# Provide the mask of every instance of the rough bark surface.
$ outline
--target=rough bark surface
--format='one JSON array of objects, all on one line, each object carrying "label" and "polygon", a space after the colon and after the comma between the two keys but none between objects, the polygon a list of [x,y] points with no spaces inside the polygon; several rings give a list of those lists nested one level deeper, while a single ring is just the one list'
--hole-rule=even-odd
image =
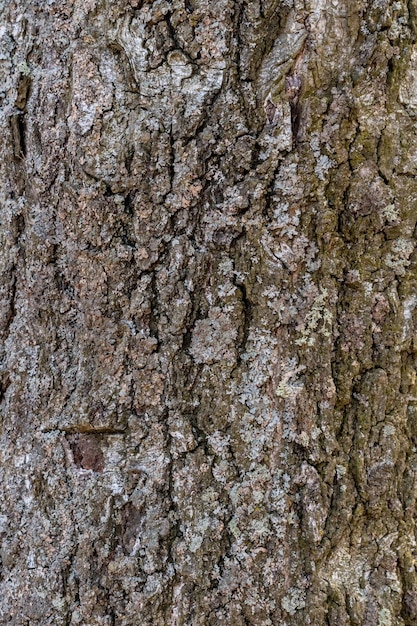
[{"label": "rough bark surface", "polygon": [[35,0],[1,1],[0,102],[1,145],[0,214],[1,550],[0,623],[10,625],[116,626],[321,625],[412,626],[417,624],[416,540],[417,402],[416,372],[417,70],[417,0]]}]

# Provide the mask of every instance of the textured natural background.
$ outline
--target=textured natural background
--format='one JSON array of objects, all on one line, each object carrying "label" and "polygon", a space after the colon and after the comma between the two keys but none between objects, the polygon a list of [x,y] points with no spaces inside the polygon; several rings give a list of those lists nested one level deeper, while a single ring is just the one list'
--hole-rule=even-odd
[{"label": "textured natural background", "polygon": [[416,523],[417,419],[416,355],[417,87],[417,0],[1,0],[0,5],[0,262],[1,538],[0,623],[9,626],[361,626],[412,626],[417,624]]}]

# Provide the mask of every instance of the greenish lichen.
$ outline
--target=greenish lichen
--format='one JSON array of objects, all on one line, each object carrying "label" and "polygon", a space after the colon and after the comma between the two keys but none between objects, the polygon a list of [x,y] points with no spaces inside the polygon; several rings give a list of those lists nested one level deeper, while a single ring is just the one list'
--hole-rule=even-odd
[{"label": "greenish lichen", "polygon": [[301,334],[301,336],[294,342],[298,345],[301,346],[305,345],[311,347],[315,345],[318,333],[327,338],[331,336],[332,323],[333,319],[333,315],[330,309],[326,305],[328,298],[328,291],[326,288],[322,288],[320,293],[318,294],[313,303],[310,310],[307,314]]}]

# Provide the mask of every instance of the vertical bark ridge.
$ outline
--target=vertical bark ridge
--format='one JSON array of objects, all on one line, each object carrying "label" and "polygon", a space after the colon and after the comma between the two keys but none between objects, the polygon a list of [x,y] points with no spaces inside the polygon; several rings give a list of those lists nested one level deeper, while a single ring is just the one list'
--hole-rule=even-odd
[{"label": "vertical bark ridge", "polygon": [[284,0],[65,1],[42,4],[15,0],[2,7],[1,116],[3,141],[0,185],[1,287],[0,326],[1,478],[4,491],[0,521],[1,538],[0,621],[9,624],[219,625],[412,625],[416,623],[415,534],[415,267],[416,190],[415,5],[411,2]]}]

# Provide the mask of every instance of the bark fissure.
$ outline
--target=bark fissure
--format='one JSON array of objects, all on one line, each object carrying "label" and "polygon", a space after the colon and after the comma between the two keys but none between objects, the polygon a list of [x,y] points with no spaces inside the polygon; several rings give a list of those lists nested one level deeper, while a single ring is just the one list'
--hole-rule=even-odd
[{"label": "bark fissure", "polygon": [[5,493],[0,519],[2,571],[0,613],[5,624],[213,625],[332,624],[379,626],[416,624],[415,526],[416,434],[416,189],[415,2],[336,2],[196,0],[49,3],[48,9],[15,0],[2,9],[5,24],[0,117],[4,135],[0,179],[2,240],[0,306],[1,474]]}]

